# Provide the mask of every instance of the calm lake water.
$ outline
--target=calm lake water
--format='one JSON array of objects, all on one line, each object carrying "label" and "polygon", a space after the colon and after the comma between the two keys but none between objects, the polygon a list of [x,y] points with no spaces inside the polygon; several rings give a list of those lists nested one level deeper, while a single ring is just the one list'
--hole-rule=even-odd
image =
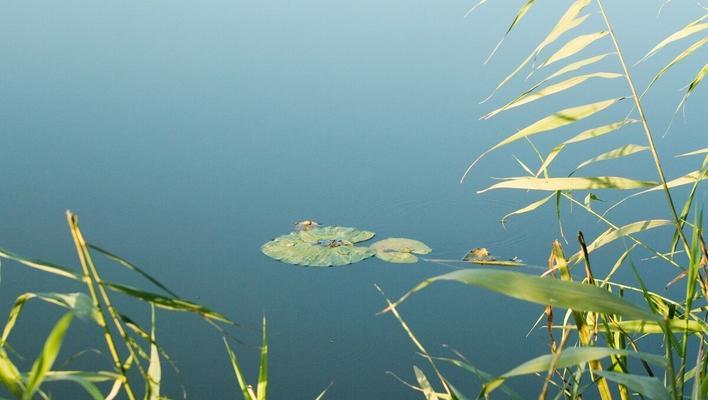
[{"label": "calm lake water", "polygon": [[[521,142],[486,157],[463,185],[457,183],[468,162],[503,137],[557,109],[629,94],[622,81],[597,82],[485,122],[477,118],[534,83],[517,79],[486,105],[477,104],[538,43],[563,11],[540,1],[487,67],[482,64],[521,2],[490,2],[466,19],[462,17],[472,1],[257,2],[243,0],[202,2],[5,2],[0,13],[0,118],[3,135],[0,160],[3,182],[0,212],[0,247],[79,268],[63,215],[67,208],[78,213],[87,238],[143,267],[181,295],[229,315],[242,326],[230,330],[244,343],[236,349],[250,380],[256,381],[260,318],[267,315],[270,335],[270,391],[273,399],[312,399],[332,381],[327,399],[413,399],[418,395],[395,380],[387,370],[413,382],[412,365],[426,366],[392,315],[375,315],[385,304],[374,283],[394,299],[425,278],[461,267],[422,262],[412,265],[392,265],[374,259],[346,267],[322,269],[284,265],[261,255],[259,247],[303,218],[375,231],[378,237],[402,236],[420,239],[434,248],[434,258],[459,258],[472,247],[485,246],[493,253],[544,266],[552,240],[560,237],[552,206],[511,221],[505,231],[499,223],[501,216],[543,196],[507,190],[476,195],[495,178],[523,174],[512,154],[535,167],[539,164],[528,146]],[[548,350],[543,330],[525,336],[542,309],[479,289],[451,283],[434,285],[406,302],[399,310],[432,354],[449,355],[443,344],[457,348],[481,368],[497,374]],[[196,316],[159,311],[157,337],[181,371],[177,376],[165,366],[165,393],[179,398],[182,383],[192,399],[237,398],[237,388],[219,335]],[[660,40],[702,13],[692,2],[672,2],[657,20],[658,1],[632,0],[606,5],[629,61],[633,63]],[[699,160],[671,156],[706,146],[705,89],[690,98],[686,124],[679,118],[670,134],[657,142],[671,178],[695,169]],[[646,104],[651,124],[662,133],[686,85],[703,63],[704,51],[668,74],[649,94]],[[24,291],[73,291],[81,288],[6,261],[1,272],[0,313],[8,313],[15,297]],[[40,303],[28,305],[10,341],[28,367],[59,314],[56,309]],[[628,141],[646,143],[637,125],[584,148],[572,149],[558,159],[555,174],[565,173],[581,161]],[[650,156],[645,152],[622,162],[588,168],[587,173],[656,179]],[[611,214],[618,223],[670,216],[659,193]],[[563,138],[611,118],[622,119],[631,106],[628,99],[594,119],[535,140],[546,151]],[[85,347],[102,347],[99,331],[89,323],[74,323],[60,360]],[[605,228],[582,211],[564,208],[569,252],[577,249],[573,238],[580,227],[590,239]],[[642,89],[654,73],[690,42],[684,42],[636,68],[636,80]],[[99,265],[108,279],[148,288],[148,284],[103,260]],[[662,264],[644,263],[652,287],[659,291],[674,273]],[[454,383],[473,397],[479,389],[471,375],[446,367]],[[595,255],[597,274],[606,273],[622,243]],[[148,322],[149,307],[127,300],[118,302],[137,321]],[[71,368],[111,368],[106,357],[88,354]],[[510,384],[526,397],[537,393],[538,379],[518,379]],[[57,400],[85,396],[70,384],[50,387]],[[594,10],[582,33],[603,29]],[[603,70],[620,71],[614,58],[602,61]],[[607,41],[583,54],[611,51]],[[657,238],[671,234],[667,229],[655,233]],[[619,278],[635,284],[628,273]]]}]

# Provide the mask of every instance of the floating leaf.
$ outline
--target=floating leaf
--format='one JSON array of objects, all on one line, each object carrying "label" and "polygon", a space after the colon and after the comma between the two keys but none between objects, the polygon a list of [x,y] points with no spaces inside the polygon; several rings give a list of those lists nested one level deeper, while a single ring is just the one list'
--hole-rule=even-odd
[{"label": "floating leaf", "polygon": [[336,227],[323,227],[305,231],[295,232],[277,238],[263,245],[260,250],[266,255],[277,260],[290,264],[323,267],[346,265],[360,261],[374,255],[374,251],[366,247],[353,246],[355,243],[367,240],[374,236],[374,232],[361,231],[354,228]]},{"label": "floating leaf", "polygon": [[519,189],[549,191],[584,190],[601,189],[614,189],[627,190],[657,185],[656,182],[642,181],[622,177],[602,176],[600,177],[579,177],[557,178],[531,178],[527,177],[515,178],[510,178],[477,192],[478,193],[483,193],[490,190],[503,188],[510,189]]},{"label": "floating leaf", "polygon": [[404,238],[389,238],[373,243],[369,248],[376,252],[376,257],[388,262],[397,263],[416,263],[418,259],[415,254],[422,255],[431,253],[432,249],[420,241]]}]

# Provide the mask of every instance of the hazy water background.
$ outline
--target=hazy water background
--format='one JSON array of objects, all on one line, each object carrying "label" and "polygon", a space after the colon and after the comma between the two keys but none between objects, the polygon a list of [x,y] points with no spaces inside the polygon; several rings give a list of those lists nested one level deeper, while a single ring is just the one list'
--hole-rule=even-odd
[{"label": "hazy water background", "polygon": [[[376,282],[393,298],[425,278],[449,270],[437,264],[393,265],[374,260],[343,268],[311,269],[277,263],[260,254],[259,246],[303,218],[373,230],[381,237],[404,236],[426,241],[440,258],[457,258],[476,245],[543,266],[558,231],[551,208],[514,220],[505,231],[498,222],[502,215],[542,196],[502,191],[479,196],[474,192],[490,184],[489,177],[521,174],[511,155],[536,163],[527,145],[519,144],[486,157],[463,186],[457,182],[468,162],[502,137],[559,108],[628,94],[621,81],[584,84],[583,88],[482,123],[476,118],[530,85],[518,79],[489,104],[477,104],[536,44],[563,11],[540,1],[487,67],[481,64],[510,21],[519,2],[492,1],[465,20],[462,16],[472,1],[336,1],[262,2],[241,0],[200,2],[4,2],[0,14],[0,118],[3,136],[0,159],[3,183],[0,212],[0,245],[20,253],[77,265],[63,214],[67,208],[79,213],[86,236],[154,273],[179,294],[226,313],[244,326],[232,331],[249,345],[237,349],[251,380],[255,380],[259,322],[263,313],[269,318],[271,361],[270,390],[273,399],[311,399],[332,380],[329,399],[416,397],[384,371],[412,379],[411,364],[425,364],[391,315],[375,316],[385,302],[372,286]],[[431,352],[445,354],[442,343],[458,348],[482,368],[496,374],[546,350],[544,333],[523,336],[542,309],[462,285],[440,284],[412,298],[400,311]],[[159,338],[182,370],[179,379],[167,372],[166,390],[177,398],[181,379],[194,399],[236,397],[236,387],[219,336],[195,316],[159,312]],[[632,0],[606,4],[629,61],[633,63],[659,40],[697,17],[701,10],[691,2],[672,2],[657,20],[658,1]],[[689,101],[687,125],[679,120],[670,135],[657,143],[671,177],[696,168],[697,159],[670,160],[669,156],[705,146],[705,89]],[[705,52],[667,75],[647,97],[647,113],[660,133],[682,94],[676,90],[691,81]],[[0,299],[5,314],[19,292],[79,289],[5,262]],[[56,309],[34,303],[26,308],[35,315],[21,320],[10,342],[31,361],[58,314]],[[586,172],[655,179],[648,153],[610,166],[599,164]],[[669,217],[661,195],[634,202],[614,218],[623,224],[639,217]],[[570,152],[558,161],[557,173],[626,140],[616,134],[579,153]],[[77,322],[63,356],[87,346],[85,337],[99,338],[96,328]],[[571,240],[579,225],[590,238],[604,228],[576,209],[566,229]],[[675,47],[635,70],[640,87],[680,49]],[[564,138],[601,120],[622,119],[630,106],[628,100],[594,120],[562,131]],[[661,265],[647,274],[658,289],[674,272]],[[107,277],[148,286],[102,262]],[[596,255],[598,274],[605,270],[619,246]],[[126,301],[131,316],[145,322],[148,308]],[[76,398],[77,388],[57,384],[55,398]],[[474,395],[470,378],[450,369],[458,385]],[[511,383],[523,394],[536,393],[536,385],[523,379]],[[536,141],[546,150],[560,139],[556,132]],[[584,33],[602,29],[598,14],[583,29]],[[644,144],[639,126],[621,132]],[[83,366],[108,365],[106,361],[88,355]],[[605,70],[620,70],[614,59],[606,59]],[[593,53],[611,50],[608,43],[593,46]]]}]

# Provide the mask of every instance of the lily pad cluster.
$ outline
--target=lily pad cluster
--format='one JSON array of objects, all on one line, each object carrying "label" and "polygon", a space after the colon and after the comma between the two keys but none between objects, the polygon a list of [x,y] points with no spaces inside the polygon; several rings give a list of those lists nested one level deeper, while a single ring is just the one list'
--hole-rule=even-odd
[{"label": "lily pad cluster", "polygon": [[420,241],[402,238],[389,238],[376,242],[369,247],[357,245],[374,237],[374,232],[367,231],[349,227],[331,226],[322,226],[315,221],[305,220],[295,224],[295,231],[276,238],[264,244],[260,249],[264,254],[274,259],[290,264],[320,267],[340,266],[355,263],[375,255],[382,260],[394,263],[413,263],[418,261],[417,255],[427,254],[432,251],[429,247]]}]

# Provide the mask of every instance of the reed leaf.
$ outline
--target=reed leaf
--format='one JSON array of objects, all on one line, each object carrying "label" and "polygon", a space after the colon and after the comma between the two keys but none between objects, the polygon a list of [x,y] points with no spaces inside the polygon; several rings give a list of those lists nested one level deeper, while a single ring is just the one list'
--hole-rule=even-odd
[{"label": "reed leaf", "polygon": [[463,181],[466,176],[478,161],[492,151],[521,139],[528,138],[534,135],[556,129],[584,119],[592,115],[609,107],[623,98],[616,98],[564,109],[545,117],[522,129],[516,133],[506,138],[484,152],[471,163],[463,175],[461,181]]},{"label": "reed leaf", "polygon": [[564,148],[566,145],[580,142],[602,136],[617,130],[629,124],[633,124],[639,122],[638,120],[630,119],[623,120],[598,127],[586,130],[575,136],[554,147],[544,159],[535,176],[539,176],[542,172],[546,170],[550,164]]},{"label": "reed leaf", "polygon": [[677,106],[675,110],[668,128],[667,127],[667,132],[674,120],[680,109],[684,106],[687,101],[689,97],[702,81],[706,74],[708,74],[708,64],[705,64],[697,74],[688,86],[686,92]]},{"label": "reed leaf", "polygon": [[28,267],[72,279],[77,280],[81,280],[81,274],[72,270],[69,268],[48,262],[24,257],[13,253],[4,249],[0,248],[0,257],[18,262]]},{"label": "reed leaf", "polygon": [[71,323],[73,317],[73,313],[69,312],[59,319],[46,339],[42,352],[35,361],[27,378],[27,385],[22,397],[23,400],[31,400],[43,381],[48,371],[50,371],[57,357],[63,342],[64,337]]},{"label": "reed leaf", "polygon": [[700,18],[690,23],[678,31],[664,39],[653,48],[636,63],[641,63],[652,56],[671,43],[684,38],[708,28],[708,23],[701,23],[708,15],[705,15]]},{"label": "reed leaf", "polygon": [[232,367],[240,389],[245,400],[256,400],[250,393],[248,389],[248,385],[246,380],[243,374],[237,359],[236,355],[233,351],[229,345],[226,337],[223,337],[223,341],[225,345]]},{"label": "reed leaf", "polygon": [[616,383],[621,384],[631,391],[635,392],[647,399],[652,400],[670,400],[671,398],[670,394],[660,381],[655,377],[649,377],[619,372],[603,371],[595,371],[596,374]]},{"label": "reed leaf", "polygon": [[635,144],[628,144],[617,148],[603,153],[597,156],[587,160],[581,163],[576,167],[574,172],[586,166],[596,162],[615,159],[628,156],[630,155],[649,150],[649,147]]},{"label": "reed leaf", "polygon": [[151,329],[150,338],[151,338],[149,363],[146,376],[148,383],[148,400],[160,400],[160,389],[162,376],[160,358],[160,352],[156,343],[156,333],[155,312],[155,308],[151,304]]},{"label": "reed leaf", "polygon": [[506,221],[511,217],[517,215],[533,211],[537,209],[542,206],[555,196],[555,193],[551,193],[551,194],[544,198],[534,202],[520,209],[514,211],[503,216],[501,220],[502,225],[505,225]]},{"label": "reed leaf", "polygon": [[581,51],[594,42],[608,35],[606,31],[595,32],[595,33],[580,35],[574,38],[569,41],[557,51],[550,56],[547,60],[538,67],[539,69],[545,67],[568,57],[572,56]]},{"label": "reed leaf", "polygon": [[606,53],[580,60],[567,65],[561,68],[547,77],[542,80],[539,85],[547,81],[567,73],[572,72],[589,65],[599,62],[607,56],[614,53]]},{"label": "reed leaf", "polygon": [[[588,253],[591,253],[599,248],[611,243],[616,240],[626,236],[663,226],[672,225],[674,222],[670,220],[658,219],[652,219],[639,221],[622,226],[618,229],[610,228],[597,237],[594,241],[587,246]],[[579,251],[569,258],[569,262],[573,263],[578,262],[582,259],[582,252]]]},{"label": "reed leaf", "polygon": [[137,299],[153,304],[157,307],[174,311],[190,312],[198,314],[206,318],[231,324],[234,323],[225,316],[198,304],[177,298],[171,298],[119,284],[104,282],[110,289]]},{"label": "reed leaf", "polygon": [[704,154],[708,154],[708,147],[706,148],[704,148],[688,152],[677,155],[676,157],[684,157],[688,156]]},{"label": "reed leaf", "polygon": [[[666,365],[663,357],[653,354],[633,352],[605,347],[577,347],[563,350],[557,358],[555,368],[565,368],[577,365],[581,365],[587,362],[598,360],[614,355],[629,356],[651,362],[660,365]],[[482,395],[487,395],[507,379],[513,377],[548,371],[553,362],[554,354],[547,354],[535,358],[523,363],[484,385]],[[600,371],[593,371],[594,374]]]},{"label": "reed leaf", "polygon": [[[640,320],[621,320],[608,323],[607,328],[612,332],[647,334],[665,334],[662,326],[664,322]],[[669,327],[672,331],[677,332],[687,331],[691,333],[699,334],[705,331],[708,327],[705,323],[699,320],[672,319],[668,321]],[[575,325],[565,325],[567,326],[553,327],[559,329],[576,329]]]},{"label": "reed leaf", "polygon": [[266,400],[267,396],[268,374],[268,353],[267,330],[267,326],[265,315],[262,322],[262,338],[261,355],[257,388],[257,400]]},{"label": "reed leaf", "polygon": [[418,383],[426,399],[427,400],[438,400],[437,396],[429,381],[425,375],[418,367],[414,365],[413,367],[415,376]]},{"label": "reed leaf", "polygon": [[4,387],[18,399],[22,398],[23,392],[25,390],[21,375],[18,369],[15,365],[9,358],[5,350],[4,346],[0,346],[0,383],[1,381]]},{"label": "reed leaf", "polygon": [[[503,42],[516,25],[517,25],[530,9],[535,1],[536,0],[527,0],[525,4],[518,10],[512,22],[506,31],[504,35],[499,41],[485,61],[485,64],[489,62]],[[483,1],[472,8],[469,12],[473,11],[476,7],[483,3]]]},{"label": "reed leaf", "polygon": [[70,381],[78,384],[95,400],[102,400],[106,399],[96,385],[94,385],[95,382],[116,381],[120,381],[124,378],[119,374],[107,371],[98,371],[94,372],[80,371],[48,371],[44,380],[46,382],[57,381],[55,382],[66,381]]},{"label": "reed leaf", "polygon": [[488,97],[485,101],[490,98],[503,86],[509,81],[547,46],[556,40],[566,32],[578,26],[584,22],[588,15],[579,16],[583,9],[589,5],[592,0],[575,0],[570,6],[545,38],[519,66],[502,80]]},{"label": "reed leaf", "polygon": [[529,103],[547,96],[561,92],[581,84],[586,81],[593,78],[609,79],[613,79],[622,77],[622,74],[606,72],[599,72],[572,77],[563,81],[549,86],[533,93],[533,88],[505,105],[483,116],[481,119],[488,119],[504,111]]},{"label": "reed leaf", "polygon": [[556,178],[541,178],[529,177],[509,178],[476,193],[483,193],[495,189],[515,189],[549,191],[563,191],[582,190],[605,189],[628,190],[651,186],[655,186],[657,182],[643,181],[621,177],[603,176],[597,177],[578,177]]},{"label": "reed leaf", "polygon": [[395,303],[383,311],[389,311],[396,307],[413,294],[435,282],[444,281],[457,281],[465,284],[482,287],[511,297],[529,302],[557,307],[568,308],[580,311],[589,311],[620,315],[630,318],[645,320],[658,320],[659,317],[596,286],[586,285],[579,283],[545,278],[517,272],[488,269],[465,269],[433,277],[422,282],[409,291]]},{"label": "reed leaf", "polygon": [[681,61],[689,56],[708,42],[708,38],[704,38],[694,43],[676,57],[659,71],[652,79],[642,95],[643,96],[668,70]]}]

